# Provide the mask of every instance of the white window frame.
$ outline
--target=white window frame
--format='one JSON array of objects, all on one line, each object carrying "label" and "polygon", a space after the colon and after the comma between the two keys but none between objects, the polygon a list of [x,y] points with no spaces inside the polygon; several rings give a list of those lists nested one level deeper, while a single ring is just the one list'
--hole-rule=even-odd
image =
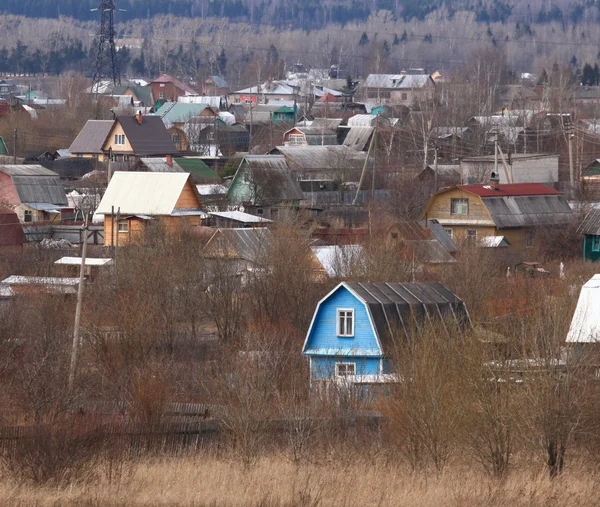
[{"label": "white window frame", "polygon": [[165,92],[161,92],[163,91],[159,92],[159,99],[165,99]]},{"label": "white window frame", "polygon": [[129,231],[129,221],[127,220],[119,220],[117,223],[117,231],[120,233],[128,233]]},{"label": "white window frame", "polygon": [[24,210],[23,215],[23,221],[26,223],[31,223],[34,221],[33,218],[33,211],[29,210]]},{"label": "white window frame", "polygon": [[[352,375],[356,375],[356,363],[354,362],[348,362],[344,361],[346,362],[336,362],[335,365],[335,376],[338,377],[346,377]],[[340,373],[340,366],[342,366],[346,369],[346,373]],[[353,371],[351,373],[347,371],[349,367],[351,367]]]},{"label": "white window frame", "polygon": [[[469,198],[451,198],[451,215],[469,215]],[[459,207],[454,207],[456,203]],[[466,210],[463,209],[466,205]],[[461,201],[460,203],[457,201]]]},{"label": "white window frame", "polygon": [[453,239],[453,236],[454,232],[452,228],[444,228],[445,232]]},{"label": "white window frame", "polygon": [[289,145],[292,146],[301,146],[306,145],[306,143],[305,138],[303,134],[290,134],[289,137]]},{"label": "white window frame", "polygon": [[[336,312],[336,331],[338,337],[354,337],[355,331],[355,310],[352,308],[338,308]],[[346,329],[342,330],[340,324],[340,320],[342,312],[346,313],[346,312],[350,313],[351,321],[351,329],[349,334]],[[345,327],[347,327],[347,315],[345,319],[345,323],[346,321]],[[342,331],[345,331],[343,334]]]},{"label": "white window frame", "polygon": [[115,134],[115,145],[117,145],[121,146],[125,145],[125,135],[123,134]]}]

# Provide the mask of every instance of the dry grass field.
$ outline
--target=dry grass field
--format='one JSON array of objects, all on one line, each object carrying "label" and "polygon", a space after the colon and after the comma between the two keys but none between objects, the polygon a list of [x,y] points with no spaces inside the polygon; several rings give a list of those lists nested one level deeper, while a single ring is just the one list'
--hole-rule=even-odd
[{"label": "dry grass field", "polygon": [[235,462],[200,457],[186,457],[144,461],[134,464],[117,483],[110,483],[104,478],[78,485],[74,484],[61,489],[13,484],[0,480],[0,504],[15,506],[153,506],[157,505],[287,507],[376,507],[416,506],[429,507],[487,507],[548,506],[574,507],[600,505],[597,489],[599,474],[574,465],[558,479],[550,480],[544,471],[516,470],[503,480],[494,480],[476,471],[450,467],[442,474],[420,472],[414,473],[393,464],[359,461],[348,464],[325,463],[296,465],[280,458],[266,458],[247,468]]}]

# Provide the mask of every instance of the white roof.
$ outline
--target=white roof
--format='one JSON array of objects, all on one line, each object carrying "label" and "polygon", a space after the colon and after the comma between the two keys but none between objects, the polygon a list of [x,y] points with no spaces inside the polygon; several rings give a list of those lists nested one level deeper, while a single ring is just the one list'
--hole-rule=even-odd
[{"label": "white roof", "polygon": [[600,274],[596,274],[582,287],[576,308],[566,340],[569,343],[594,343],[600,341]]},{"label": "white roof", "polygon": [[212,212],[208,214],[210,215],[245,223],[271,223],[272,220],[267,219],[249,214],[244,212],[238,211],[229,211],[225,212]]},{"label": "white roof", "polygon": [[228,189],[225,185],[217,184],[197,184],[196,187],[200,195],[223,195],[227,193]]},{"label": "white roof", "polygon": [[1,284],[10,285],[34,284],[39,285],[76,285],[80,282],[78,277],[65,277],[61,278],[57,277],[42,277],[26,276],[12,275],[0,282]]},{"label": "white roof", "polygon": [[509,247],[510,243],[504,236],[482,236],[478,242],[480,247],[487,248]]},{"label": "white roof", "polygon": [[124,172],[116,171],[112,178],[95,214],[106,215],[111,214],[111,208],[113,205],[115,214],[120,207],[120,215],[171,215],[189,177],[189,173]]},{"label": "white roof", "polygon": [[[111,265],[113,262],[113,260],[109,258],[92,258],[86,257],[85,266],[102,266]],[[81,266],[81,257],[63,257],[55,262],[55,264],[62,265],[72,265]]]},{"label": "white roof", "polygon": [[353,263],[361,261],[364,257],[364,249],[362,245],[338,245],[334,246],[320,246],[310,247],[319,262],[329,277],[340,277],[347,276],[352,269]]}]

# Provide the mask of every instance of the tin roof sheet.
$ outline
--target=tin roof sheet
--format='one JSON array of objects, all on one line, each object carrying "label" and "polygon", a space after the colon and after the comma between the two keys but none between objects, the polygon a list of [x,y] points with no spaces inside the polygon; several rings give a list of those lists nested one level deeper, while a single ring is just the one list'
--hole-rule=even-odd
[{"label": "tin roof sheet", "polygon": [[110,214],[113,205],[115,212],[120,208],[121,215],[145,215],[149,216],[162,215],[171,215],[190,174],[185,173],[121,172],[116,172],[112,178],[96,212],[98,214]]}]

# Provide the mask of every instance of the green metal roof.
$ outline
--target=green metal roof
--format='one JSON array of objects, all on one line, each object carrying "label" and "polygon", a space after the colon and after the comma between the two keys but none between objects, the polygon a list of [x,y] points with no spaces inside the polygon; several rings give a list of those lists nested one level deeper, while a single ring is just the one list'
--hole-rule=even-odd
[{"label": "green metal roof", "polygon": [[292,114],[295,112],[294,108],[292,108],[287,106],[283,106],[273,112],[276,113],[288,113]]},{"label": "green metal roof", "polygon": [[2,137],[0,137],[0,155],[9,155],[8,150],[4,141]]},{"label": "green metal roof", "polygon": [[193,180],[197,183],[207,183],[220,182],[221,179],[216,172],[215,172],[199,158],[176,158],[174,159],[181,168],[192,175]]},{"label": "green metal roof", "polygon": [[165,124],[170,123],[184,123],[190,119],[200,114],[207,106],[207,104],[191,104],[176,102],[167,102],[155,113],[160,116]]}]

